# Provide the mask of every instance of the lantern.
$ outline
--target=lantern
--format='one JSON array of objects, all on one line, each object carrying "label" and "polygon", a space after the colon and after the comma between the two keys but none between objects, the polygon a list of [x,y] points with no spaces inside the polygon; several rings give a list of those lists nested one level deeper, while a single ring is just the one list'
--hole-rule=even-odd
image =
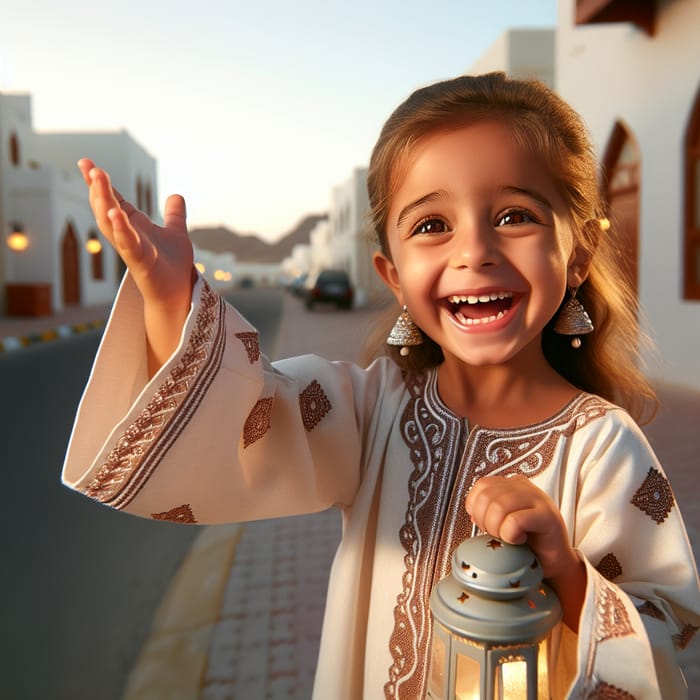
[{"label": "lantern", "polygon": [[91,231],[89,235],[85,245],[86,249],[90,254],[94,255],[102,251],[102,245],[95,231]]},{"label": "lantern", "polygon": [[16,252],[21,252],[27,249],[29,245],[29,240],[22,224],[15,221],[10,224],[10,232],[7,238],[7,246],[12,250]]},{"label": "lantern", "polygon": [[546,674],[546,640],[550,631],[561,620],[561,606],[554,592],[542,582],[542,568],[532,552],[526,545],[512,545],[489,535],[481,535],[466,540],[455,549],[451,574],[438,583],[432,592],[430,605],[434,620],[427,697],[433,700],[534,700],[550,697]]}]

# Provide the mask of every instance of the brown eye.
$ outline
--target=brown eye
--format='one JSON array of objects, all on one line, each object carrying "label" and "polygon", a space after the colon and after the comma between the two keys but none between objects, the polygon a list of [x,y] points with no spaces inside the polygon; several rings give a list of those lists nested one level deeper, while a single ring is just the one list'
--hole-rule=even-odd
[{"label": "brown eye", "polygon": [[534,222],[534,217],[526,211],[517,209],[519,210],[511,210],[506,212],[499,217],[496,222],[496,226],[519,225]]},{"label": "brown eye", "polygon": [[448,226],[442,219],[430,218],[422,221],[416,226],[412,233],[414,234],[433,234],[444,233],[448,231]]}]

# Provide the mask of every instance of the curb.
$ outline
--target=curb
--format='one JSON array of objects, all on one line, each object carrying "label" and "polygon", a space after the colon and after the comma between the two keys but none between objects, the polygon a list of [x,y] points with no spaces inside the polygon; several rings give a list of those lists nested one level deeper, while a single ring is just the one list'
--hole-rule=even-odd
[{"label": "curb", "polygon": [[106,324],[106,319],[72,324],[63,324],[55,328],[43,331],[20,336],[10,336],[0,339],[0,353],[13,352],[17,351],[29,346],[53,341],[94,330],[103,328]]}]

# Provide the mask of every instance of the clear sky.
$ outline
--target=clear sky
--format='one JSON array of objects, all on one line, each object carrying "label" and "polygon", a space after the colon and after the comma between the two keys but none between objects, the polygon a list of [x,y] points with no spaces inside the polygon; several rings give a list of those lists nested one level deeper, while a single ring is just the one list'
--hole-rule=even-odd
[{"label": "clear sky", "polygon": [[34,128],[39,131],[126,130],[158,161],[159,207],[169,193],[178,192],[187,198],[190,227],[224,224],[240,232],[255,232],[272,239],[291,229],[304,214],[328,210],[331,187],[346,180],[355,166],[365,166],[379,130],[393,108],[414,89],[426,83],[463,73],[507,28],[555,26],[557,0],[325,0],[129,0],[106,3],[89,0],[36,0],[13,3],[3,14],[0,47],[0,91],[32,93]]}]

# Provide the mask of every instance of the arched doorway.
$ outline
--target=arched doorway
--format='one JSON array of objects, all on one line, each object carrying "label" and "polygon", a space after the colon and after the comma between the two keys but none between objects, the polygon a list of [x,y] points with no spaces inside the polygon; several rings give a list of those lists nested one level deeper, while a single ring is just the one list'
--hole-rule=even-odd
[{"label": "arched doorway", "polygon": [[607,146],[603,160],[605,189],[609,210],[609,215],[612,225],[611,232],[616,236],[619,250],[623,259],[625,269],[633,289],[638,291],[639,245],[640,171],[641,161],[639,148],[632,134],[619,120],[615,125]]},{"label": "arched doorway", "polygon": [[684,298],[690,300],[700,300],[700,90],[698,90],[691,113],[685,140],[685,231],[684,254]]},{"label": "arched doorway", "polygon": [[80,274],[79,243],[72,224],[68,221],[62,239],[62,260],[63,282],[63,301],[64,305],[73,305],[80,304]]}]

